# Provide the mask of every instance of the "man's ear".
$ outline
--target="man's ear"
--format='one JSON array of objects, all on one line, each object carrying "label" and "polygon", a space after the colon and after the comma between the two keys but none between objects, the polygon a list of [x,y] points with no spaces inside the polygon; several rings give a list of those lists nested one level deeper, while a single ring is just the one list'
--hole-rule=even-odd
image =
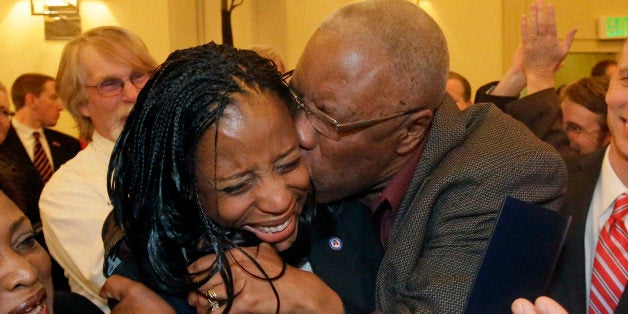
[{"label": "man's ear", "polygon": [[24,106],[26,107],[31,106],[35,104],[36,104],[36,102],[37,96],[31,93],[27,93],[25,96],[24,102]]},{"label": "man's ear", "polygon": [[433,111],[429,109],[424,109],[410,115],[408,120],[403,127],[404,129],[396,149],[396,153],[400,155],[404,155],[410,152],[418,146],[426,135],[433,118]]},{"label": "man's ear", "polygon": [[91,112],[90,111],[88,108],[88,107],[87,103],[81,105],[77,108],[80,113],[85,117],[90,117]]}]

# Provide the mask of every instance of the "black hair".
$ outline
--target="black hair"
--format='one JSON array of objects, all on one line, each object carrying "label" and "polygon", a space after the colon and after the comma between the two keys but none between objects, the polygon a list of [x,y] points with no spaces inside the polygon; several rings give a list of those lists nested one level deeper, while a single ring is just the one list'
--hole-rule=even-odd
[{"label": "black hair", "polygon": [[20,210],[25,211],[26,209],[26,200],[24,194],[19,188],[11,179],[18,177],[18,172],[14,165],[0,158],[0,189]]},{"label": "black hair", "polygon": [[471,100],[471,86],[469,82],[465,77],[458,73],[453,71],[449,71],[448,75],[448,79],[453,79],[458,80],[461,84],[463,88],[463,96],[464,100],[468,102],[469,101]]},{"label": "black hair", "polygon": [[200,201],[195,171],[196,153],[200,138],[212,126],[218,124],[225,108],[235,103],[233,95],[244,92],[241,86],[252,86],[275,93],[292,109],[294,102],[288,88],[272,63],[254,52],[212,43],[173,52],[155,72],[142,90],[113,151],[108,172],[108,190],[115,213],[115,218],[124,230],[126,239],[151,287],[159,291],[187,296],[188,291],[197,287],[191,280],[186,267],[201,254],[216,253],[217,260],[208,277],[219,272],[227,286],[227,312],[230,308],[233,298],[233,284],[226,251],[233,247],[257,245],[260,241],[255,235],[245,230],[221,226],[207,217]]},{"label": "black hair", "polygon": [[598,62],[592,67],[590,76],[593,77],[604,76],[608,75],[606,73],[608,67],[611,66],[617,66],[617,61],[613,60],[605,59]]}]

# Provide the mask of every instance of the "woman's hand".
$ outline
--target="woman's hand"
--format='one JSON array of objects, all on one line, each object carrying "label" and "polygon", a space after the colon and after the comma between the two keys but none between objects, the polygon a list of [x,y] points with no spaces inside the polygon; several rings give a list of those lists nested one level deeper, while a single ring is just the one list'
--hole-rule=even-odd
[{"label": "woman's hand", "polygon": [[[327,286],[314,274],[284,264],[274,247],[266,243],[262,243],[258,247],[242,248],[252,256],[270,278],[275,278],[272,282],[279,295],[279,302],[275,295],[269,281],[265,279],[263,275],[254,262],[238,249],[231,249],[227,254],[233,276],[234,293],[235,297],[231,311],[236,312],[246,312],[253,309],[257,312],[267,313],[284,312],[315,313],[313,312],[338,313],[343,313],[342,302],[336,293]],[[188,297],[188,302],[197,308],[197,313],[222,312],[225,308],[224,302],[227,298],[225,285],[220,274],[216,274],[196,291],[191,292]],[[199,281],[206,275],[209,268],[215,260],[215,255],[203,256],[188,267],[189,274],[201,273],[194,276],[194,280]],[[209,299],[221,300],[220,305],[212,311],[212,303]]]}]

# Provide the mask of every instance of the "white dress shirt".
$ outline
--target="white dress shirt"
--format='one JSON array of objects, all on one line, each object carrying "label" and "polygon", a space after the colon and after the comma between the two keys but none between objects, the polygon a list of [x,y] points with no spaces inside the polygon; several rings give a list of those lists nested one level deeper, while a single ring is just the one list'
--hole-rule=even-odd
[{"label": "white dress shirt", "polygon": [[[585,253],[585,266],[587,305],[588,309],[591,279],[593,268],[593,263],[595,256],[596,247],[601,230],[611,216],[615,199],[622,194],[627,192],[628,188],[623,184],[611,166],[609,159],[609,146],[606,150],[603,161],[600,174],[594,191],[587,218],[585,229],[584,241]],[[628,215],[623,220],[625,224],[628,222]]]},{"label": "white dress shirt", "polygon": [[34,129],[18,121],[17,119],[13,118],[11,121],[12,125],[16,131],[18,137],[22,143],[31,161],[34,161],[34,153],[35,139],[32,132],[39,132],[41,136],[39,138],[42,145],[44,151],[51,165],[53,170],[56,169],[54,164],[49,145],[45,136],[43,128],[38,129]]},{"label": "white dress shirt", "polygon": [[109,160],[115,143],[94,132],[93,141],[73,158],[60,167],[45,186],[40,199],[39,205],[45,240],[50,253],[64,269],[72,291],[85,296],[107,313],[109,312],[106,301],[97,294],[105,281],[103,274],[104,249],[101,233],[103,224],[112,207],[108,196],[106,180]]}]

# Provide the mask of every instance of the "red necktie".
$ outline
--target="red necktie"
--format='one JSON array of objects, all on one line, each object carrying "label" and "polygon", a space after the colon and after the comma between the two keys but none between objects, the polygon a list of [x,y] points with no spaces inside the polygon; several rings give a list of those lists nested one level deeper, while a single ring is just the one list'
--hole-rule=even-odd
[{"label": "red necktie", "polygon": [[36,168],[39,172],[41,176],[44,183],[48,181],[52,175],[53,172],[52,167],[46,154],[42,146],[40,139],[40,132],[34,132],[33,135],[35,139],[34,154],[34,158],[33,162]]},{"label": "red necktie", "polygon": [[628,280],[628,233],[625,225],[622,220],[628,213],[628,194],[624,193],[617,198],[615,202],[613,212],[601,231],[596,249],[596,253],[593,266],[593,272],[591,283],[589,313],[613,313],[618,304]]}]

